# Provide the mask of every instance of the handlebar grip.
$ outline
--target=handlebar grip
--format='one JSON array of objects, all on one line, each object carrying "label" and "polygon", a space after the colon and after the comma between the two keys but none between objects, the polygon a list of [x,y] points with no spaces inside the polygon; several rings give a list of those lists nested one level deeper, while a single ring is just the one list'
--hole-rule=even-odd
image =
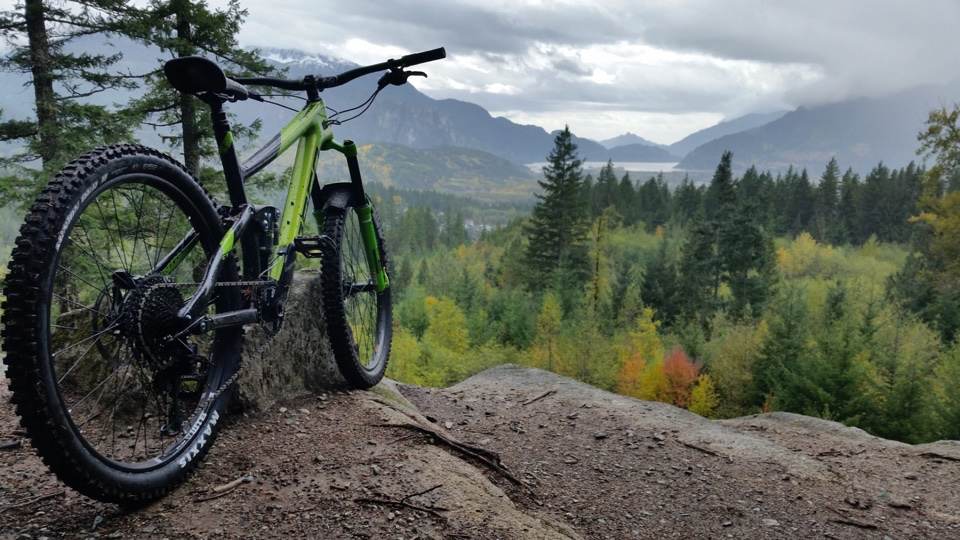
[{"label": "handlebar grip", "polygon": [[428,62],[442,59],[446,57],[445,48],[441,47],[436,49],[403,56],[397,62],[402,66],[407,67]]}]

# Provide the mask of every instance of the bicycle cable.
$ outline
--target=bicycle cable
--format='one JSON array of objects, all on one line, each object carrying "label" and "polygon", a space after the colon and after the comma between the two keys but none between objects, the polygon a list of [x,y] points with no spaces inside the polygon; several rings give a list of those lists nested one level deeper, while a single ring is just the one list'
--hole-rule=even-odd
[{"label": "bicycle cable", "polygon": [[[346,122],[348,122],[364,114],[372,105],[376,98],[383,89],[383,87],[378,87],[370,96],[369,98],[362,103],[352,108],[342,110],[332,115],[324,122],[324,126],[327,127],[331,125],[341,125]],[[345,119],[338,119],[337,116],[342,115],[340,114],[351,112],[363,108],[356,114]]]},{"label": "bicycle cable", "polygon": [[[256,100],[281,107],[296,112],[300,111],[284,104],[264,99],[263,98],[269,97],[281,97],[298,99],[307,103],[307,98],[298,95],[285,93],[280,94],[257,94]],[[339,114],[339,111],[325,104],[325,108],[332,112],[334,115]]]}]

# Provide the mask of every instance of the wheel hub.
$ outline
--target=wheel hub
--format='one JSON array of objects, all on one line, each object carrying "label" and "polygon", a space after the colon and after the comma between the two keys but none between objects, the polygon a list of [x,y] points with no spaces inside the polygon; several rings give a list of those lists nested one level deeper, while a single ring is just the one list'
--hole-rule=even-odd
[{"label": "wheel hub", "polygon": [[178,288],[166,285],[173,283],[170,279],[160,276],[149,276],[137,280],[134,287],[123,300],[119,322],[121,332],[133,345],[134,353],[139,357],[145,359],[156,369],[160,369],[168,365],[176,353],[176,347],[165,339],[179,330],[177,314],[185,303],[182,295]]}]

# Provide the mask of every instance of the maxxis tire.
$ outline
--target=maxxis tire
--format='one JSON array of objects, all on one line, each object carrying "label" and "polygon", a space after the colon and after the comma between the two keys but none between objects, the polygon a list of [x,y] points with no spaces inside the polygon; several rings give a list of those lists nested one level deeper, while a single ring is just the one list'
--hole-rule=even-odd
[{"label": "maxxis tire", "polygon": [[[58,236],[63,235],[86,198],[94,195],[98,188],[129,174],[159,178],[180,192],[202,217],[203,223],[194,227],[220,237],[222,228],[215,203],[185,168],[171,157],[147,147],[126,144],[99,148],[66,165],[37,196],[21,228],[12,253],[4,286],[3,323],[3,347],[12,399],[21,423],[42,460],[67,486],[97,500],[129,506],[138,506],[163,496],[188,477],[212,445],[230,392],[226,392],[209,405],[208,413],[199,415],[182,445],[154,467],[141,471],[123,467],[96,453],[74,429],[72,421],[64,408],[49,356],[47,305],[57,262]],[[242,331],[217,334],[215,345],[218,363],[209,376],[222,381],[239,360]],[[239,304],[239,293],[228,292],[218,302],[218,310]],[[232,257],[220,277],[225,280],[236,279],[237,269]]]},{"label": "maxxis tire", "polygon": [[[350,387],[358,389],[372,388],[382,380],[388,366],[392,335],[391,287],[387,287],[383,292],[377,294],[377,332],[381,337],[379,347],[375,352],[376,359],[370,369],[361,362],[346,311],[341,262],[341,252],[347,220],[355,217],[354,209],[329,206],[324,209],[324,235],[333,243],[324,250],[322,261],[322,298],[329,340],[340,372]],[[388,257],[377,217],[374,213],[373,220],[381,251],[380,255],[384,265],[389,270]]]}]

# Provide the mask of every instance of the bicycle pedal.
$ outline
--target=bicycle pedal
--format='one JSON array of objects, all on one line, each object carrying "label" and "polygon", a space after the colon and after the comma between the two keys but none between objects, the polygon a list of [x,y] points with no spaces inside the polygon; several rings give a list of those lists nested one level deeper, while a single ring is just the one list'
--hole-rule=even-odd
[{"label": "bicycle pedal", "polygon": [[198,375],[185,375],[180,377],[178,389],[177,387],[179,397],[186,398],[197,396],[203,389],[203,384],[204,379]]},{"label": "bicycle pedal", "polygon": [[294,244],[295,250],[307,258],[319,258],[323,256],[325,250],[332,248],[333,244],[330,238],[324,234],[320,236],[306,237],[298,237],[294,239]]}]

